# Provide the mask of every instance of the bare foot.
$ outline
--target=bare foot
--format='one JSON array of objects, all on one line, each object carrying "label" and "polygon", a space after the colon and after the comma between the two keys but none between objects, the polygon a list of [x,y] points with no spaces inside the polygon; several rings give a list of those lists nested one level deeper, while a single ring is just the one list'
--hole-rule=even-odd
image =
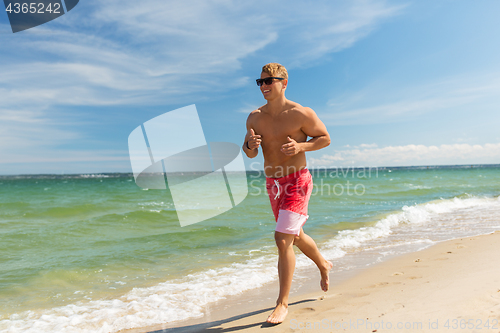
[{"label": "bare foot", "polygon": [[283,304],[278,304],[272,313],[267,319],[266,322],[274,324],[278,324],[283,322],[285,319],[288,313],[288,306],[287,306]]},{"label": "bare foot", "polygon": [[321,278],[320,285],[322,290],[326,292],[329,288],[329,271],[332,269],[333,265],[330,261],[327,261],[325,267],[322,269],[320,269]]}]

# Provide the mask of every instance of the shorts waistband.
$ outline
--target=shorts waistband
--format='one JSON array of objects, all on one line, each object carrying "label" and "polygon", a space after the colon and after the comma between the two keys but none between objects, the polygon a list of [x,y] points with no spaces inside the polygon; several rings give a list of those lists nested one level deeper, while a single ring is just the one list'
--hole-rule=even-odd
[{"label": "shorts waistband", "polygon": [[275,178],[273,177],[267,177],[265,178],[273,181],[277,181],[281,183],[281,182],[298,177],[304,173],[309,171],[307,167],[304,168],[295,172],[282,177]]}]

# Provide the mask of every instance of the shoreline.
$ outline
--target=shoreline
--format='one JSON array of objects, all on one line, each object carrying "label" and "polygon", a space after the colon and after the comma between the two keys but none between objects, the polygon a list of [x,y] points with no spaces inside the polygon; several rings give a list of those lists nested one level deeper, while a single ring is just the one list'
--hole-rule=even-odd
[{"label": "shoreline", "polygon": [[[500,231],[485,235],[459,238],[438,243],[420,251],[403,254],[366,268],[350,272],[340,281],[331,277],[330,289],[326,294],[321,291],[303,293],[299,285],[290,296],[289,314],[281,325],[271,326],[264,323],[273,308],[277,291],[277,281],[255,290],[220,301],[208,309],[204,317],[173,323],[119,331],[128,333],[151,332],[230,332],[234,331],[261,332],[264,328],[266,332],[321,331],[330,332],[336,330],[359,332],[451,332],[500,332],[500,256],[494,255],[500,253]],[[313,285],[309,278],[306,285]]]}]

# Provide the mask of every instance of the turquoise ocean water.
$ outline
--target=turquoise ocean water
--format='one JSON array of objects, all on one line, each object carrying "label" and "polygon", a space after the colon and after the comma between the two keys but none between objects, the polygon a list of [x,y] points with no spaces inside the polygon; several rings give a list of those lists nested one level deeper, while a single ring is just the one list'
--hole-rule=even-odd
[{"label": "turquoise ocean water", "polygon": [[[169,192],[164,190],[145,190],[136,186],[132,176],[123,174],[84,175],[5,176],[0,178],[0,332],[109,332],[201,316],[204,308],[214,301],[265,285],[277,278],[277,253],[273,239],[274,222],[265,188],[265,178],[261,173],[248,173],[249,195],[241,204],[231,210],[204,222],[181,228]],[[315,239],[324,256],[335,263],[334,272],[350,269],[356,265],[356,253],[372,253],[375,262],[387,256],[417,250],[443,240],[486,233],[500,229],[500,166],[481,166],[312,170],[315,186],[309,206],[310,218],[303,229]],[[297,256],[297,272],[313,264],[302,255]]]}]

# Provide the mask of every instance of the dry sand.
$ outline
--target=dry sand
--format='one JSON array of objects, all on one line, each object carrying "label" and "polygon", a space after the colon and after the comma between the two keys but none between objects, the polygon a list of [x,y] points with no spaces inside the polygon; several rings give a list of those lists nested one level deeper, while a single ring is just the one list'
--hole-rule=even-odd
[{"label": "dry sand", "polygon": [[220,310],[201,320],[181,323],[171,328],[158,326],[132,332],[265,332],[438,332],[500,332],[500,230],[492,234],[443,242],[421,251],[403,255],[373,266],[362,271],[357,275],[342,283],[331,286],[330,291],[292,297],[288,316],[282,324],[274,326],[266,325],[265,321],[272,309],[269,297],[266,297],[266,306],[255,307],[256,303],[251,303],[244,312],[236,314],[226,307],[225,312]]}]

